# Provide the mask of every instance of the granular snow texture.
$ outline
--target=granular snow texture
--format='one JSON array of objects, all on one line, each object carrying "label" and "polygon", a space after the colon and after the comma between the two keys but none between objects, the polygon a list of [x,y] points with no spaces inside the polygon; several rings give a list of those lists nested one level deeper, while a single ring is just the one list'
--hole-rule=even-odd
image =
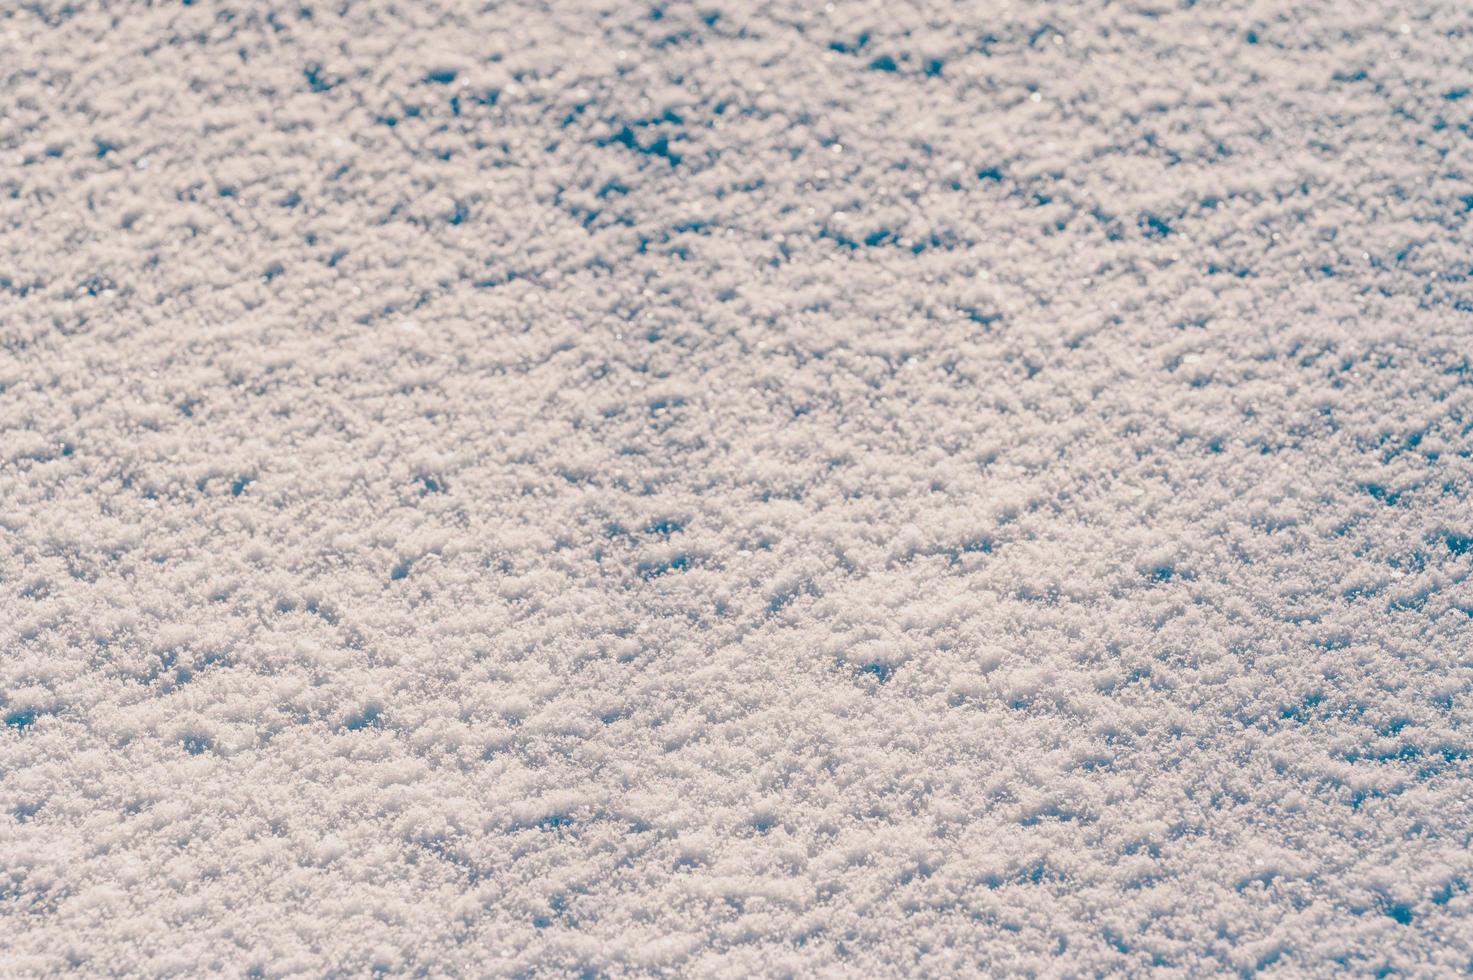
[{"label": "granular snow texture", "polygon": [[0,27],[0,974],[926,976],[1253,973],[1447,975],[1473,968],[1473,372],[1473,7],[1457,2],[948,2],[221,0],[11,0]]}]

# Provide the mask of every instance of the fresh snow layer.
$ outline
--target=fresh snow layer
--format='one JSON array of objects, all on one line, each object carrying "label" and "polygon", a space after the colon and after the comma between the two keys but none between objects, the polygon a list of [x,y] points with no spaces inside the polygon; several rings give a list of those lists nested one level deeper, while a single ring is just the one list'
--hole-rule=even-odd
[{"label": "fresh snow layer", "polygon": [[0,974],[904,976],[1272,973],[1447,976],[1473,967],[1473,505],[1473,10],[1460,0],[1022,2],[197,0],[27,0],[0,10]]}]

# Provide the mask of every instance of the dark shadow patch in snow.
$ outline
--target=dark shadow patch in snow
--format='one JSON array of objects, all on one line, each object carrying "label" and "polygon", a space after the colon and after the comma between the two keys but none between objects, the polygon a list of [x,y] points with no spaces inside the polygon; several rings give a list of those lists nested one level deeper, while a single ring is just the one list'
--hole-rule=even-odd
[{"label": "dark shadow patch in snow", "polygon": [[1139,222],[1146,238],[1153,239],[1158,239],[1167,237],[1172,234],[1172,228],[1166,221],[1153,214],[1144,214]]},{"label": "dark shadow patch in snow", "polygon": [[1004,318],[1001,313],[981,309],[974,307],[964,307],[962,311],[968,320],[985,328],[989,328],[995,323],[999,322]]},{"label": "dark shadow patch in snow", "polygon": [[813,594],[815,590],[810,582],[804,582],[798,585],[776,591],[771,595],[767,608],[768,615],[773,615],[781,611],[800,596],[806,594]]},{"label": "dark shadow patch in snow", "polygon": [[1302,724],[1307,722],[1320,715],[1313,710],[1326,701],[1323,693],[1316,692],[1306,696],[1296,705],[1289,706],[1281,710],[1280,715],[1282,719],[1295,721]]},{"label": "dark shadow patch in snow", "polygon": [[604,147],[614,145],[620,145],[641,154],[665,159],[673,167],[678,166],[683,158],[681,154],[677,153],[671,149],[668,137],[662,135],[647,146],[640,143],[631,127],[626,124],[614,136],[597,142],[597,146]]},{"label": "dark shadow patch in snow", "polygon": [[1102,932],[1102,937],[1108,945],[1122,955],[1130,955],[1134,948],[1128,943],[1122,934],[1110,928],[1106,927]]},{"label": "dark shadow patch in snow", "polygon": [[1401,493],[1390,490],[1381,484],[1373,483],[1366,483],[1361,485],[1362,489],[1375,499],[1389,506],[1396,506],[1401,498]]},{"label": "dark shadow patch in snow", "polygon": [[317,598],[308,598],[303,607],[307,613],[317,616],[330,625],[338,625],[339,617],[335,609],[330,606],[322,604]]},{"label": "dark shadow patch in snow", "polygon": [[397,581],[406,578],[409,573],[412,563],[410,559],[405,558],[400,560],[391,570],[390,575],[391,581]]},{"label": "dark shadow patch in snow", "polygon": [[1456,894],[1467,893],[1468,885],[1466,881],[1459,877],[1452,877],[1431,895],[1431,900],[1435,905],[1442,906],[1447,905]]},{"label": "dark shadow patch in snow", "polygon": [[34,724],[38,713],[33,709],[19,709],[7,713],[4,717],[5,726],[18,729],[24,729]]},{"label": "dark shadow patch in snow", "polygon": [[854,250],[860,247],[859,242],[838,231],[825,227],[819,231],[819,238],[831,240],[842,247],[850,250]]},{"label": "dark shadow patch in snow", "polygon": [[1379,904],[1382,913],[1402,925],[1410,925],[1415,917],[1410,904],[1388,900],[1383,900]]},{"label": "dark shadow patch in snow", "polygon": [[358,731],[370,727],[380,727],[381,717],[381,708],[376,704],[368,704],[360,711],[349,717],[345,722],[345,728],[350,731]]},{"label": "dark shadow patch in snow", "polygon": [[1470,757],[1470,753],[1467,749],[1453,746],[1445,746],[1439,751],[1439,755],[1445,764],[1449,766],[1464,762]]},{"label": "dark shadow patch in snow", "polygon": [[1422,750],[1417,746],[1410,744],[1403,744],[1397,748],[1364,756],[1367,760],[1380,763],[1407,762],[1415,761],[1423,756]]},{"label": "dark shadow patch in snow", "polygon": [[1050,870],[1045,860],[1039,859],[1009,875],[994,873],[984,875],[980,882],[986,887],[994,890],[1007,885],[1038,885],[1051,878]]},{"label": "dark shadow patch in snow", "polygon": [[656,578],[672,572],[680,572],[686,570],[690,565],[689,556],[684,553],[679,553],[667,560],[661,561],[640,561],[637,566],[637,572],[642,579],[648,580]]},{"label": "dark shadow patch in snow", "polygon": [[829,49],[835,52],[843,54],[855,54],[862,50],[870,43],[871,35],[867,32],[861,32],[853,42],[833,41],[829,42]]},{"label": "dark shadow patch in snow", "polygon": [[337,82],[327,79],[323,74],[324,69],[321,64],[315,63],[306,67],[303,73],[311,91],[318,93],[324,93],[331,90]]}]

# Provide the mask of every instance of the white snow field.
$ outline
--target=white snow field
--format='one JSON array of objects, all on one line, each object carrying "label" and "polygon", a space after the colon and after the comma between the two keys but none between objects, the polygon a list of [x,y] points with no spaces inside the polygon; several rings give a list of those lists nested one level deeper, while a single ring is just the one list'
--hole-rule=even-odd
[{"label": "white snow field", "polygon": [[7,0],[0,26],[0,975],[458,976],[1456,976],[1473,965],[1473,8],[1462,0],[913,2],[744,0]]}]

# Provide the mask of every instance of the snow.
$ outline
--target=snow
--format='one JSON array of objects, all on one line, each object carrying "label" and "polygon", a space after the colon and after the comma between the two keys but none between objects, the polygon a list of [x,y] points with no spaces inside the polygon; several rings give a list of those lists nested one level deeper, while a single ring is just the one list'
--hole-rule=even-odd
[{"label": "snow", "polygon": [[6,113],[0,124],[0,974],[855,975],[1247,973],[1449,975],[1473,965],[1470,716],[1473,699],[1473,437],[1469,15],[1458,3],[782,3],[133,4],[39,2],[0,10]]}]

